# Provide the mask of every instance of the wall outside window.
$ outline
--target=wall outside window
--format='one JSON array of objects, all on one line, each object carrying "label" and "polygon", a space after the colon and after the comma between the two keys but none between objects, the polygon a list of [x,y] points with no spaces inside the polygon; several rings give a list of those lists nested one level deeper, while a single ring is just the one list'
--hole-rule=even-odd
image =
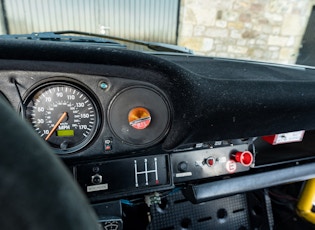
[{"label": "wall outside window", "polygon": [[7,28],[11,34],[66,30],[76,30],[142,40],[176,44],[190,48],[197,54],[218,57],[222,57],[284,63],[295,63],[298,57],[303,38],[315,0],[88,0],[49,0],[45,1],[35,0],[0,0],[0,6],[5,8],[7,23],[6,29],[4,18],[0,13],[0,33],[6,33]]},{"label": "wall outside window", "polygon": [[222,1],[214,0],[181,0],[178,41],[179,45],[186,46],[196,51],[197,54],[219,57],[259,60],[263,61],[285,63],[295,63],[298,55],[301,43],[314,1],[310,0],[226,0]]}]

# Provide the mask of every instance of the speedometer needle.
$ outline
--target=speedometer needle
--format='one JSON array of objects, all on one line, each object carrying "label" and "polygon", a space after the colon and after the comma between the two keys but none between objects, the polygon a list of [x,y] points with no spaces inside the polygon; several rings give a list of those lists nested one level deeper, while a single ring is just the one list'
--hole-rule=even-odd
[{"label": "speedometer needle", "polygon": [[46,135],[45,141],[47,141],[52,135],[62,121],[67,115],[67,112],[64,112],[58,120],[47,136]]}]

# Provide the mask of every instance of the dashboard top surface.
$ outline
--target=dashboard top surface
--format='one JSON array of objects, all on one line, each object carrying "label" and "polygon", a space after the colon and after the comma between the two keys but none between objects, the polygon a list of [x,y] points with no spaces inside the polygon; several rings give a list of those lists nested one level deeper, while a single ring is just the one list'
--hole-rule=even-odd
[{"label": "dashboard top surface", "polygon": [[[94,144],[104,142],[107,137],[114,138],[114,144],[118,143],[112,151],[123,152],[145,149],[149,147],[171,151],[182,145],[200,142],[252,137],[297,130],[310,130],[315,128],[315,122],[313,118],[315,114],[315,94],[313,89],[315,85],[314,69],[306,67],[278,66],[252,62],[227,60],[180,55],[154,55],[118,49],[112,49],[94,46],[81,46],[47,42],[25,41],[4,41],[0,48],[0,78],[1,92],[18,111],[20,104],[12,78],[18,82],[21,95],[25,101],[35,91],[41,88],[43,84],[58,82],[71,82],[81,88],[96,101],[99,112],[100,126],[89,146],[98,151],[101,145]],[[166,115],[165,127],[157,139],[146,145],[133,145],[119,136],[113,127],[109,118],[113,121],[115,116],[110,115],[114,101],[125,91],[131,87],[145,89],[158,96],[165,105],[165,113],[158,119],[164,119]],[[138,106],[127,94],[124,106],[131,104],[134,108]],[[106,82],[109,87],[105,90],[100,88],[100,82]],[[138,102],[146,97],[144,90],[141,96],[136,97]],[[141,103],[146,107],[150,104],[149,100]],[[121,121],[126,121],[128,117],[124,116]],[[119,118],[114,123],[120,122]]]}]

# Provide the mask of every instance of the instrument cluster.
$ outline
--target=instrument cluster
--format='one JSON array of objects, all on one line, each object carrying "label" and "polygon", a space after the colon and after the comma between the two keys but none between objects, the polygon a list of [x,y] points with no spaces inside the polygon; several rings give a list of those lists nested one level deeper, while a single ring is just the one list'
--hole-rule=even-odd
[{"label": "instrument cluster", "polygon": [[75,154],[84,154],[91,155],[105,153],[112,153],[128,151],[151,146],[160,142],[166,135],[170,127],[171,115],[171,107],[166,95],[159,89],[153,85],[139,81],[107,77],[65,74],[52,77],[49,73],[40,75],[29,73],[29,78],[22,84],[26,77],[16,76],[13,81],[16,85],[15,94],[19,94],[20,100],[17,107],[23,117],[30,123],[37,134],[50,145],[55,153],[65,156]]}]

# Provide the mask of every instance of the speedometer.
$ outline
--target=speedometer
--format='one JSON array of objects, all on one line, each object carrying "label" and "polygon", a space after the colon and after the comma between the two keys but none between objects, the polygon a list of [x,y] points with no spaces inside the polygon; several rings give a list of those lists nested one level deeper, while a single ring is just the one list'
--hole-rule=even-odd
[{"label": "speedometer", "polygon": [[96,104],[89,94],[82,89],[75,85],[66,83],[49,84],[34,91],[26,101],[26,115],[36,132],[59,154],[63,154],[77,151],[87,145],[95,135],[99,122],[99,116]]}]

